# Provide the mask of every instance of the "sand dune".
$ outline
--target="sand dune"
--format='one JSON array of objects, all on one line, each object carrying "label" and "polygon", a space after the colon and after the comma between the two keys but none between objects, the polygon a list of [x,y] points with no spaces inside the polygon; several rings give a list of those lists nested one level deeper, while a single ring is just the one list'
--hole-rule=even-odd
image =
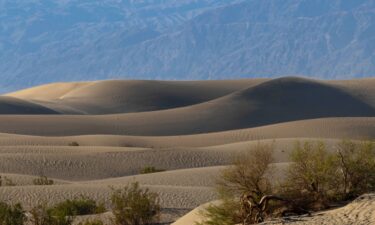
[{"label": "sand dune", "polygon": [[235,92],[229,95],[199,104],[190,106],[158,111],[97,116],[9,116],[0,116],[0,124],[9,121],[9,126],[5,125],[0,128],[0,132],[39,135],[67,135],[100,134],[149,135],[179,135],[221,131],[253,127],[290,121],[329,117],[375,117],[375,106],[370,105],[354,95],[329,85],[301,78],[281,78],[262,83],[250,88]]},{"label": "sand dune", "polygon": [[[123,187],[126,184],[120,185],[114,185],[103,183],[104,184],[90,185],[77,184],[59,185],[35,186],[25,186],[3,187],[0,190],[0,201],[5,201],[20,202],[28,209],[33,207],[38,204],[46,202],[52,205],[67,199],[73,199],[82,196],[90,197],[99,201],[105,201],[107,204],[111,190],[110,186],[117,188]],[[162,186],[152,185],[150,186],[144,185],[144,187],[148,187],[153,191],[159,193],[161,200],[161,205],[166,208],[189,209],[194,208],[205,201],[210,201],[216,197],[216,196],[212,188],[206,187],[194,187]]]},{"label": "sand dune", "polygon": [[[374,123],[375,117],[344,117],[342,118],[330,118],[307,120],[288,122],[252,128],[221,132],[200,134],[196,135],[180,135],[160,137],[156,136],[151,137],[139,136],[93,136],[87,137],[83,136],[59,138],[55,137],[46,139],[39,137],[16,136],[15,139],[4,137],[0,137],[0,142],[8,145],[15,142],[34,141],[38,140],[40,144],[56,141],[67,146],[70,141],[79,141],[84,145],[87,143],[91,145],[96,142],[96,145],[104,145],[154,147],[163,146],[199,146],[216,145],[240,141],[265,139],[274,138],[302,137],[323,138],[348,138],[359,139],[374,138]],[[84,120],[63,117],[55,120],[49,120],[42,116],[29,117],[17,116],[0,116],[0,132],[34,135],[55,136],[85,135],[90,134],[113,134],[117,135],[137,132],[141,132],[141,130],[132,129],[119,121],[115,124],[97,121],[93,118],[87,118]],[[145,127],[159,134],[159,127]]]},{"label": "sand dune", "polygon": [[51,109],[47,107],[31,102],[28,101],[15,98],[14,97],[0,96],[0,114],[58,114],[58,112]]},{"label": "sand dune", "polygon": [[375,82],[375,78],[363,78],[365,79],[345,80],[341,80],[327,81],[328,83],[333,85],[336,87],[348,92],[352,93],[363,101],[370,105],[374,106],[375,104],[375,95],[373,94],[374,90]]},{"label": "sand dune", "polygon": [[[238,153],[251,152],[258,143],[274,144],[275,181],[283,178],[285,169],[289,164],[289,154],[297,141],[324,141],[330,151],[335,151],[334,146],[343,139],[364,140],[375,140],[375,79],[321,81],[292,77],[275,79],[249,79],[229,81],[104,81],[48,84],[0,96],[0,115],[0,128],[0,175],[12,179],[17,186],[0,188],[0,201],[20,202],[29,208],[46,201],[50,204],[83,195],[108,203],[110,191],[109,186],[122,187],[135,180],[160,194],[163,210],[162,221],[168,225],[198,206],[217,199],[213,187],[221,170],[229,165]],[[369,195],[363,199],[342,208],[295,220],[270,222],[278,224],[286,222],[301,224],[356,224],[356,217],[361,225],[375,220],[372,212],[374,199]],[[42,174],[56,180],[56,186],[33,186],[32,180]],[[197,216],[197,209],[179,220],[176,225],[191,225]],[[151,174],[140,174],[140,170],[148,165],[167,171]],[[110,213],[80,217],[79,220],[98,217],[107,220]]]},{"label": "sand dune", "polygon": [[106,114],[148,111],[167,109],[191,105],[203,102],[223,96],[242,89],[254,86],[265,81],[265,79],[249,79],[245,80],[223,81],[134,81],[121,81],[117,80],[93,82],[75,83],[61,83],[45,85],[8,94],[10,96],[26,99],[52,108],[60,112],[67,114],[98,114]]},{"label": "sand dune", "polygon": [[72,91],[80,88],[89,84],[89,82],[72,82],[68,83],[53,83],[34,87],[10,93],[5,96],[12,96],[18,98],[26,99],[45,100],[49,100],[58,99],[65,95],[66,94]]},{"label": "sand dune", "polygon": [[[58,146],[2,146],[0,153],[0,171],[11,173],[35,175],[43,174],[53,178],[57,178],[67,180],[80,180],[101,179],[113,177],[119,177],[139,174],[142,169],[147,166],[151,166],[169,171],[179,169],[208,167],[213,166],[226,165],[230,164],[233,156],[241,152],[249,152],[254,146],[258,144],[258,141],[252,141],[220,146],[214,146],[202,148],[188,148],[178,147],[153,149],[141,148],[115,147],[80,147]],[[288,146],[292,145],[297,141],[294,139],[288,139],[284,140],[265,140],[261,143],[274,143],[277,147],[275,151],[276,162],[288,162],[287,156],[289,151]],[[326,143],[335,142],[337,140],[331,140]]]}]

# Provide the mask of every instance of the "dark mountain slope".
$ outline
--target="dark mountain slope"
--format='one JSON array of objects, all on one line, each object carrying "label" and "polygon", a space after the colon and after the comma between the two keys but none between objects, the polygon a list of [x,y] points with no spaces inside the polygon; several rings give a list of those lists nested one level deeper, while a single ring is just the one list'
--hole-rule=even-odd
[{"label": "dark mountain slope", "polygon": [[5,0],[0,2],[0,76],[2,80],[0,90],[4,91],[50,82],[80,80],[93,80],[113,78],[160,79],[213,79],[222,78],[297,75],[325,78],[339,78],[370,77],[375,75],[375,0],[262,0],[232,1],[194,0],[140,1],[81,1],[71,0],[58,3],[50,0],[30,2]]}]

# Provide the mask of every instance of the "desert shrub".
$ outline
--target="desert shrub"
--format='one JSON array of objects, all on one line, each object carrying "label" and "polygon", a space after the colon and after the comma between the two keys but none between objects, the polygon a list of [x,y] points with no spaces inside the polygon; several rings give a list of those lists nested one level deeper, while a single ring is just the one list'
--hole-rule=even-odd
[{"label": "desert shrub", "polygon": [[16,186],[16,183],[13,182],[13,180],[7,177],[4,177],[5,185],[6,186]]},{"label": "desert shrub", "polygon": [[299,204],[311,209],[315,210],[328,207],[333,202],[340,200],[344,200],[351,199],[367,192],[375,191],[375,149],[372,142],[367,142],[357,143],[350,141],[344,141],[337,146],[337,152],[331,152],[327,151],[323,143],[311,143],[297,144],[291,155],[291,161],[293,162],[289,168],[283,192],[296,202],[301,201]]},{"label": "desert shrub", "polygon": [[78,142],[74,141],[72,142],[71,142],[67,145],[72,146],[80,146]]},{"label": "desert shrub", "polygon": [[36,185],[53,185],[54,183],[54,181],[43,175],[39,176],[38,178],[34,179],[33,180],[33,184]]},{"label": "desert shrub", "polygon": [[31,221],[33,225],[71,225],[73,220],[75,216],[80,215],[84,215],[100,213],[104,212],[105,210],[104,204],[98,204],[93,200],[85,197],[81,197],[80,199],[71,200],[67,200],[63,202],[57,204],[51,207],[47,207],[46,204],[40,205],[34,208],[30,211],[31,217]]},{"label": "desert shrub", "polygon": [[273,171],[271,164],[273,161],[273,145],[258,144],[251,152],[234,156],[233,165],[222,171],[221,176],[218,182],[219,192],[234,195],[238,197],[245,193],[253,193],[259,200],[264,195],[272,192],[272,186],[270,181]]},{"label": "desert shrub", "polygon": [[233,225],[239,223],[241,220],[240,210],[240,206],[239,201],[233,198],[220,198],[220,202],[219,202],[215,204],[210,204],[198,213],[200,213],[202,217],[206,219],[202,222],[198,223],[195,224],[198,225]]},{"label": "desert shrub", "polygon": [[95,220],[91,221],[87,221],[78,223],[78,225],[104,225],[104,223],[102,221],[98,220]]},{"label": "desert shrub", "polygon": [[6,204],[8,203],[0,202],[0,225],[22,225],[25,223],[26,219],[25,214],[24,216],[24,211],[21,205],[19,204],[17,204],[13,206]]},{"label": "desert shrub", "polygon": [[72,218],[65,215],[53,215],[52,210],[48,208],[44,203],[43,205],[41,205],[37,206],[30,210],[31,218],[30,220],[31,224],[36,225],[71,225],[73,220]]},{"label": "desert shrub", "polygon": [[113,189],[113,193],[111,199],[112,210],[115,218],[114,221],[116,225],[148,225],[157,220],[160,212],[160,208],[158,195],[149,191],[149,189],[141,189],[138,182],[134,182],[121,189]]},{"label": "desert shrub", "polygon": [[337,156],[339,169],[339,173],[337,187],[341,188],[339,189],[340,193],[343,199],[350,199],[358,196],[362,194],[367,192],[371,192],[375,191],[375,148],[374,143],[369,141],[367,142],[356,143],[351,141],[344,141],[338,145],[337,150]]},{"label": "desert shrub", "polygon": [[290,198],[303,201],[299,204],[315,209],[327,208],[329,202],[335,195],[335,190],[337,187],[333,178],[337,177],[338,169],[337,159],[334,154],[327,151],[326,147],[323,142],[315,143],[305,142],[304,144],[297,143],[290,156],[292,163],[289,167],[283,189],[284,193]]},{"label": "desert shrub", "polygon": [[143,167],[145,168],[141,169],[140,174],[144,174],[153,173],[166,171],[162,169],[158,169],[152,166],[146,166],[148,167]]},{"label": "desert shrub", "polygon": [[105,209],[104,204],[97,204],[96,201],[85,197],[80,197],[82,198],[71,200],[67,200],[60,203],[56,205],[50,209],[52,214],[55,215],[75,216],[80,215],[85,215],[101,213],[105,212]]},{"label": "desert shrub", "polygon": [[273,162],[272,155],[272,146],[257,146],[251,154],[242,155],[235,160],[234,165],[224,170],[218,183],[218,192],[221,197],[221,204],[210,205],[201,213],[206,219],[200,225],[212,225],[216,224],[225,225],[242,223],[249,224],[261,222],[267,217],[281,216],[291,214],[309,213],[309,210],[317,210],[328,207],[334,202],[352,198],[368,192],[375,191],[375,147],[373,142],[356,143],[349,141],[345,141],[338,145],[336,152],[328,151],[324,143],[320,142],[313,142],[297,143],[290,155],[291,162],[286,172],[286,177],[281,183],[276,185],[271,183],[273,168],[269,165]]},{"label": "desert shrub", "polygon": [[0,186],[16,186],[16,185],[13,181],[13,180],[5,176],[4,177],[0,176]]},{"label": "desert shrub", "polygon": [[222,171],[220,179],[218,181],[218,191],[221,202],[220,204],[211,205],[205,210],[201,212],[206,219],[200,224],[209,225],[217,224],[226,225],[241,223],[246,224],[262,221],[268,212],[269,211],[267,206],[260,205],[261,199],[266,196],[272,196],[273,192],[273,187],[270,181],[273,171],[271,164],[273,161],[273,145],[266,145],[258,144],[251,152],[237,156],[234,160],[233,165]]}]

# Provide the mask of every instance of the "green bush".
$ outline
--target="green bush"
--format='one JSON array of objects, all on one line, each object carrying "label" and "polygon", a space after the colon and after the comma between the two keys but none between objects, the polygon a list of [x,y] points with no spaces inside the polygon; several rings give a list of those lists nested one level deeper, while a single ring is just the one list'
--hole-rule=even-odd
[{"label": "green bush", "polygon": [[336,146],[336,152],[329,152],[323,143],[311,143],[307,142],[302,145],[298,144],[291,155],[292,164],[289,169],[284,187],[284,192],[290,198],[303,200],[302,204],[314,210],[320,209],[328,207],[334,201],[352,199],[364,193],[375,191],[375,149],[372,142],[363,142],[361,143],[349,141],[344,141]]},{"label": "green bush", "polygon": [[145,174],[154,173],[166,171],[162,169],[158,169],[154,167],[150,166],[146,167],[145,166],[142,170],[141,168],[140,174]]},{"label": "green bush", "polygon": [[32,218],[33,225],[68,225],[72,224],[73,218],[79,215],[85,215],[101,213],[105,211],[104,204],[98,204],[93,200],[85,197],[81,197],[80,199],[71,200],[67,200],[49,208],[45,205],[40,205],[34,208],[30,211]]},{"label": "green bush", "polygon": [[290,155],[291,162],[288,168],[285,179],[279,184],[271,183],[272,173],[272,148],[265,146],[258,146],[250,153],[242,155],[235,160],[233,165],[222,171],[218,186],[218,192],[221,200],[221,204],[211,205],[201,213],[206,220],[199,224],[206,225],[217,225],[250,224],[262,222],[266,218],[294,214],[308,213],[308,210],[318,210],[329,207],[338,201],[351,199],[365,193],[375,191],[375,147],[373,142],[357,142],[345,141],[336,146],[336,151],[328,151],[324,143],[320,142],[313,142],[297,143]]},{"label": "green bush", "polygon": [[220,202],[216,204],[210,204],[204,209],[199,212],[201,216],[206,219],[204,221],[200,223],[196,223],[196,225],[234,225],[241,222],[240,218],[242,217],[237,213],[240,212],[240,206],[239,202],[234,199],[230,198],[221,198]]},{"label": "green bush", "polygon": [[[199,224],[204,225],[232,225],[242,223],[246,220],[255,220],[254,215],[248,216],[243,210],[241,198],[242,200],[244,196],[250,196],[255,200],[254,205],[260,201],[262,197],[273,193],[273,187],[270,181],[270,177],[272,177],[273,169],[271,165],[273,161],[273,145],[266,145],[258,144],[254,149],[245,154],[238,155],[233,161],[233,165],[223,170],[218,181],[218,192],[220,199],[220,203],[218,204],[208,206],[207,209],[201,212],[205,220]],[[260,211],[258,215],[262,214]]]},{"label": "green bush", "polygon": [[97,204],[96,201],[85,197],[80,197],[82,198],[71,200],[67,200],[56,205],[50,209],[53,216],[54,215],[59,215],[72,216],[83,215],[96,214],[105,212],[105,209],[104,204]]},{"label": "green bush", "polygon": [[45,205],[40,205],[36,207],[35,207],[30,211],[31,217],[31,223],[34,225],[71,225],[73,220],[73,217],[62,214],[57,215],[52,213],[54,212]]},{"label": "green bush", "polygon": [[373,142],[365,142],[357,143],[350,141],[343,141],[337,148],[337,157],[339,169],[338,183],[336,184],[340,189],[339,191],[344,199],[351,199],[360,195],[367,192],[371,192],[375,191],[375,147]]},{"label": "green bush", "polygon": [[42,175],[37,178],[33,180],[33,184],[36,185],[53,185],[54,183],[55,182],[51,179],[49,179],[45,176]]},{"label": "green bush", "polygon": [[25,215],[23,214],[25,213],[21,205],[19,204],[17,204],[13,206],[6,204],[8,203],[0,202],[0,225],[22,225],[25,223],[26,219]]},{"label": "green bush", "polygon": [[112,211],[115,217],[114,221],[116,225],[147,225],[153,222],[157,221],[160,211],[159,199],[157,194],[151,192],[147,189],[141,189],[138,182],[134,182],[121,189],[113,189],[113,193],[111,199]]},{"label": "green bush", "polygon": [[324,143],[314,143],[306,142],[303,144],[297,143],[290,156],[292,163],[289,167],[285,183],[283,188],[286,196],[303,200],[305,204],[309,203],[308,207],[316,209],[320,209],[328,207],[329,202],[335,196],[335,190],[337,187],[334,180],[337,176],[338,168],[337,160],[335,154],[328,152]]}]

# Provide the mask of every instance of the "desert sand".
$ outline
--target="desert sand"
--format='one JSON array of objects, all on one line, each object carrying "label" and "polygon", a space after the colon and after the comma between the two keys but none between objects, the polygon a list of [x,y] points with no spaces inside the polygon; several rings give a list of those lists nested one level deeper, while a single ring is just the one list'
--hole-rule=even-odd
[{"label": "desert sand", "polygon": [[[10,202],[21,202],[28,209],[43,201],[52,204],[77,196],[84,195],[108,203],[110,186],[121,187],[133,181],[139,181],[142,185],[160,194],[163,211],[162,222],[166,224],[187,225],[194,224],[193,220],[199,220],[196,207],[211,201],[215,201],[217,197],[213,188],[221,170],[229,165],[236,154],[252,151],[252,147],[260,142],[273,144],[278,177],[282,178],[283,171],[288,163],[288,155],[296,141],[324,141],[330,150],[334,151],[334,144],[346,139],[361,140],[375,140],[375,78],[352,80],[321,81],[295,77],[276,79],[256,79],[209,81],[101,81],[49,84],[7,94],[0,97],[0,175],[10,178],[17,185],[0,187],[0,200]],[[271,224],[293,223],[300,224],[357,224],[365,224],[369,221],[375,221],[375,198],[370,194],[344,207],[315,214],[311,217],[292,218],[287,221],[270,221]],[[55,184],[50,186],[34,186],[31,181],[40,174],[55,180]],[[140,175],[140,170],[147,166],[153,166],[166,172]],[[77,220],[98,217],[104,219],[111,216],[110,212],[106,214],[81,217]]]}]

